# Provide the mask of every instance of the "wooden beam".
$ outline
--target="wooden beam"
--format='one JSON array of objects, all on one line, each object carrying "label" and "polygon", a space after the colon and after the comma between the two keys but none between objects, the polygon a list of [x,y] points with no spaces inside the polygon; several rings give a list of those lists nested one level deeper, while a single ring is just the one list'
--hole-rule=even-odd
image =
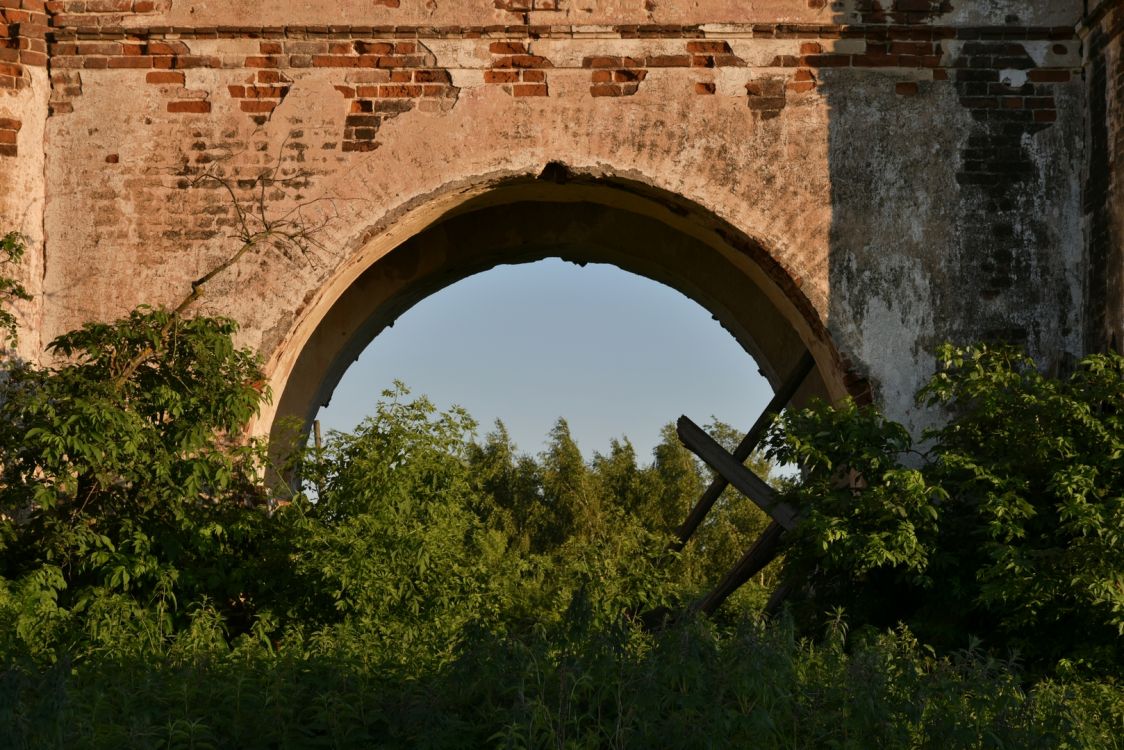
[{"label": "wooden beam", "polygon": [[721,606],[725,600],[753,576],[759,572],[777,556],[781,548],[781,540],[785,529],[774,520],[765,530],[718,585],[696,605],[696,609],[709,616]]},{"label": "wooden beam", "polygon": [[777,499],[772,488],[737,460],[703,430],[684,415],[677,422],[677,432],[682,442],[708,465],[726,479],[732,486],[759,506],[787,531],[794,528],[797,514],[794,507]]},{"label": "wooden beam", "polygon": [[[740,464],[744,462],[758,445],[777,414],[787,405],[814,367],[814,360],[810,352],[805,352],[793,370],[733,453],[733,458]],[[729,483],[723,475],[719,474],[711,483],[676,533],[676,539],[669,546],[669,550],[678,551],[682,549],[701,523],[715,502]]]}]

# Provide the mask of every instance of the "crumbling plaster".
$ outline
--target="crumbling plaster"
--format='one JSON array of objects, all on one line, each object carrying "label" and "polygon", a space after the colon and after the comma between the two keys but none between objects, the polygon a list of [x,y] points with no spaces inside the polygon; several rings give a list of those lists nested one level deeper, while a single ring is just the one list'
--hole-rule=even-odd
[{"label": "crumbling plaster", "polygon": [[[817,359],[829,395],[871,393],[891,415],[919,429],[928,418],[911,400],[942,340],[1015,339],[1052,367],[1092,348],[1086,150],[1088,101],[1080,2],[759,0],[755,2],[645,0],[335,0],[331,2],[138,0],[117,13],[86,2],[50,2],[49,68],[28,57],[19,89],[2,93],[0,113],[21,121],[18,154],[0,158],[4,219],[30,236],[34,256],[24,269],[38,300],[28,311],[27,355],[36,357],[45,340],[87,320],[111,318],[140,303],[174,304],[198,277],[237,249],[231,195],[211,175],[226,181],[242,202],[255,199],[248,184],[270,168],[286,180],[263,193],[269,215],[300,217],[316,230],[303,250],[260,247],[208,285],[199,310],[237,319],[242,342],[260,350],[279,395],[304,346],[354,283],[401,245],[502,189],[507,212],[544,199],[535,186],[549,176],[551,201],[586,201],[660,222],[745,273],[745,294],[766,298]],[[686,265],[674,265],[670,278],[691,294]],[[1117,288],[1103,304],[1124,319]],[[752,324],[730,318],[728,327],[750,332]],[[763,363],[775,379],[786,363]],[[601,186],[590,195],[573,186]]]}]

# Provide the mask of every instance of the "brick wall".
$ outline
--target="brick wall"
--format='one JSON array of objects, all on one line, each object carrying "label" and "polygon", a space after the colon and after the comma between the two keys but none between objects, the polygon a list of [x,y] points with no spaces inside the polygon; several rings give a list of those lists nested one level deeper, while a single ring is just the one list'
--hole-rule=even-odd
[{"label": "brick wall", "polygon": [[[1070,237],[1052,219],[1076,215],[1058,181],[1069,177],[1070,152],[1050,149],[1070,139],[1083,118],[1081,41],[1066,23],[973,21],[942,0],[853,0],[843,16],[821,0],[783,4],[793,22],[673,23],[659,21],[688,4],[597,2],[596,22],[583,25],[575,2],[483,0],[434,11],[435,23],[416,23],[423,2],[364,1],[375,23],[234,25],[183,22],[193,3],[81,0],[40,3],[24,0],[14,11],[38,21],[9,36],[13,88],[44,51],[50,54],[50,115],[47,121],[47,220],[53,257],[44,277],[50,292],[49,334],[141,301],[160,302],[220,254],[236,221],[226,194],[198,178],[219,169],[239,196],[249,197],[263,171],[277,167],[283,180],[268,187],[270,205],[294,211],[326,195],[342,196],[332,210],[353,214],[314,256],[249,261],[216,285],[209,310],[237,316],[250,342],[269,352],[287,337],[293,319],[350,253],[447,185],[470,186],[562,161],[595,172],[646,175],[761,238],[760,247],[741,249],[819,335],[829,329],[840,343],[851,392],[870,397],[865,374],[885,383],[888,373],[924,366],[923,347],[953,332],[1039,327],[1042,347],[1071,348],[1058,302],[1023,297],[1047,277],[1069,274]],[[878,341],[866,355],[856,343],[886,332],[862,325],[863,305],[875,298],[900,318],[896,350]],[[914,310],[888,266],[904,258],[918,267],[932,293]],[[0,157],[12,157],[29,136],[27,122],[0,116]],[[469,7],[487,7],[478,24],[440,21],[470,14]],[[627,6],[619,15],[651,22],[601,23],[612,8]],[[896,222],[908,220],[922,236],[903,237]],[[389,225],[361,231],[355,227],[384,215]],[[1099,195],[1098,178],[1090,174],[1089,196]],[[275,5],[250,19],[278,15]]]},{"label": "brick wall", "polygon": [[1087,347],[1094,351],[1111,348],[1124,353],[1124,4],[1118,0],[1103,0],[1094,11],[1086,25],[1086,78],[1088,85],[1088,168],[1084,192],[1084,207],[1088,223],[1089,265],[1087,276]]}]

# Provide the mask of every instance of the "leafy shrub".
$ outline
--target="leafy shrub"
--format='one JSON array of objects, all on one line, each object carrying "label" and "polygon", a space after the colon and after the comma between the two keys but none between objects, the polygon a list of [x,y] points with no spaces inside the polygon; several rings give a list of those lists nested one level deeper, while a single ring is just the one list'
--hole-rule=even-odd
[{"label": "leafy shrub", "polygon": [[1086,356],[1066,378],[1051,378],[1039,372],[1028,358],[1007,347],[944,347],[940,368],[918,398],[948,415],[947,422],[925,433],[926,455],[914,453],[907,431],[868,408],[818,406],[784,416],[771,436],[772,455],[805,466],[803,479],[785,495],[803,509],[803,520],[787,564],[790,576],[807,576],[800,609],[807,621],[838,606],[846,606],[854,624],[887,625],[902,619],[930,642],[949,649],[961,646],[973,635],[997,651],[1016,651],[1036,669],[1046,669],[1064,657],[1098,670],[1114,672],[1122,666],[1121,637],[1124,633],[1124,358],[1114,354]]}]

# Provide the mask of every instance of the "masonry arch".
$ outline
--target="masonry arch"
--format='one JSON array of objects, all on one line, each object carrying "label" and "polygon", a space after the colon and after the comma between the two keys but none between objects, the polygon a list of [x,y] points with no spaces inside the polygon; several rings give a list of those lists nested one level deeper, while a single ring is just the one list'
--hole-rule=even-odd
[{"label": "masonry arch", "polygon": [[267,433],[284,417],[296,417],[309,424],[322,404],[326,403],[348,367],[380,332],[416,303],[455,282],[500,265],[531,262],[554,257],[577,263],[607,263],[674,288],[708,309],[754,359],[775,389],[806,350],[812,353],[817,367],[797,396],[798,401],[817,395],[833,401],[848,394],[848,377],[840,357],[812,304],[800,291],[800,283],[754,238],[685,198],[636,181],[571,173],[564,165],[552,161],[540,174],[505,178],[478,189],[460,191],[464,200],[440,203],[438,212],[419,210],[425,221],[403,219],[399,227],[370,238],[322,287],[267,365],[275,402],[260,416],[254,432]]}]

